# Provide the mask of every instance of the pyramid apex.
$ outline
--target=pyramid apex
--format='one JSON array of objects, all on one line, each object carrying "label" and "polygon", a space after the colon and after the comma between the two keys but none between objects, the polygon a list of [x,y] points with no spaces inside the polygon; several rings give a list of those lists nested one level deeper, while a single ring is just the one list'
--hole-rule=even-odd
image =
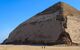
[{"label": "pyramid apex", "polygon": [[57,11],[61,10],[61,12],[66,12],[64,11],[70,10],[70,13],[74,12],[78,12],[79,11],[75,8],[64,2],[60,1],[56,3],[49,7],[43,11],[37,14],[37,15],[41,15],[53,13]]},{"label": "pyramid apex", "polygon": [[68,5],[67,3],[60,1],[56,3],[52,6],[56,5],[54,6],[61,5],[59,6]]},{"label": "pyramid apex", "polygon": [[64,2],[60,1],[55,4],[67,4]]},{"label": "pyramid apex", "polygon": [[61,1],[58,1],[60,2],[56,2],[59,3],[65,3]]}]

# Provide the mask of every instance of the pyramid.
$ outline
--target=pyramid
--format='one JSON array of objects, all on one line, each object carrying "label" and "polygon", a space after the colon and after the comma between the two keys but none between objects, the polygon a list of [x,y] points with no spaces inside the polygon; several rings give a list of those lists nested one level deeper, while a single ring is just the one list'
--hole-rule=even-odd
[{"label": "pyramid", "polygon": [[43,43],[41,44],[46,43],[52,43],[50,44],[55,43],[58,41],[59,38],[60,40],[62,33],[65,34],[64,31],[68,33],[69,37],[70,39],[71,37],[72,42],[79,43],[80,43],[80,22],[78,21],[80,21],[79,17],[80,19],[79,14],[80,16],[80,11],[79,11],[71,6],[70,6],[67,4],[63,2],[59,2],[55,4],[41,12],[32,17],[28,20],[26,20],[26,21],[22,23],[10,33],[9,37],[5,40],[4,41],[2,44],[29,44],[30,42],[30,44],[34,43],[35,45],[35,43],[39,44]]}]

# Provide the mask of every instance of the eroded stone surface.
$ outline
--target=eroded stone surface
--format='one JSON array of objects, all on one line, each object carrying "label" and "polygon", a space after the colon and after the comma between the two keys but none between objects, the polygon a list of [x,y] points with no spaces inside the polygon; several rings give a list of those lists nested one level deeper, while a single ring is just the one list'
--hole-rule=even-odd
[{"label": "eroded stone surface", "polygon": [[68,28],[66,30],[70,35],[71,38],[73,42],[80,43],[80,19],[76,18],[77,16],[72,17],[74,16],[67,16],[68,19],[67,22],[68,20],[67,25]]}]

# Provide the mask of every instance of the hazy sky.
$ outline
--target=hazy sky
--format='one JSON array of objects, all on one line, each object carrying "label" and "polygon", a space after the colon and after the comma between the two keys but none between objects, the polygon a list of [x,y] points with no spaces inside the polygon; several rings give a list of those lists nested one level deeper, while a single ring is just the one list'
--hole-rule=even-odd
[{"label": "hazy sky", "polygon": [[[55,3],[61,1],[59,0],[0,0],[0,42],[1,42],[6,38],[8,37],[9,33],[19,25],[19,24],[28,19],[39,12],[40,12],[52,5],[55,4]],[[80,0],[61,0],[66,3],[67,3],[76,8],[79,10],[80,10]]]}]

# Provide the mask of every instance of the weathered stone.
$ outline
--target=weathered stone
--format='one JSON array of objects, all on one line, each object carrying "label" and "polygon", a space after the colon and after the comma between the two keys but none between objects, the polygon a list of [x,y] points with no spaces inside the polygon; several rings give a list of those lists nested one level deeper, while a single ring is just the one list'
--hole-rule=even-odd
[{"label": "weathered stone", "polygon": [[[39,13],[28,20],[20,24],[16,29],[11,32],[8,38],[5,42],[5,43],[3,41],[3,44],[29,44],[27,43],[34,44],[32,43],[43,44],[53,44],[54,42],[54,44],[58,42],[56,41],[60,41],[66,43],[64,42],[65,40],[67,44],[67,42],[72,42],[72,41],[76,43],[80,43],[80,32],[79,34],[80,30],[79,25],[80,27],[79,23],[80,24],[79,20],[80,21],[79,17],[76,17],[80,15],[80,12],[74,8],[62,2],[58,2],[58,3],[52,6],[40,13]],[[67,34],[62,32],[69,32]],[[67,40],[62,39],[64,38]],[[61,40],[60,38],[61,36]],[[63,35],[65,36],[62,36]]]}]

